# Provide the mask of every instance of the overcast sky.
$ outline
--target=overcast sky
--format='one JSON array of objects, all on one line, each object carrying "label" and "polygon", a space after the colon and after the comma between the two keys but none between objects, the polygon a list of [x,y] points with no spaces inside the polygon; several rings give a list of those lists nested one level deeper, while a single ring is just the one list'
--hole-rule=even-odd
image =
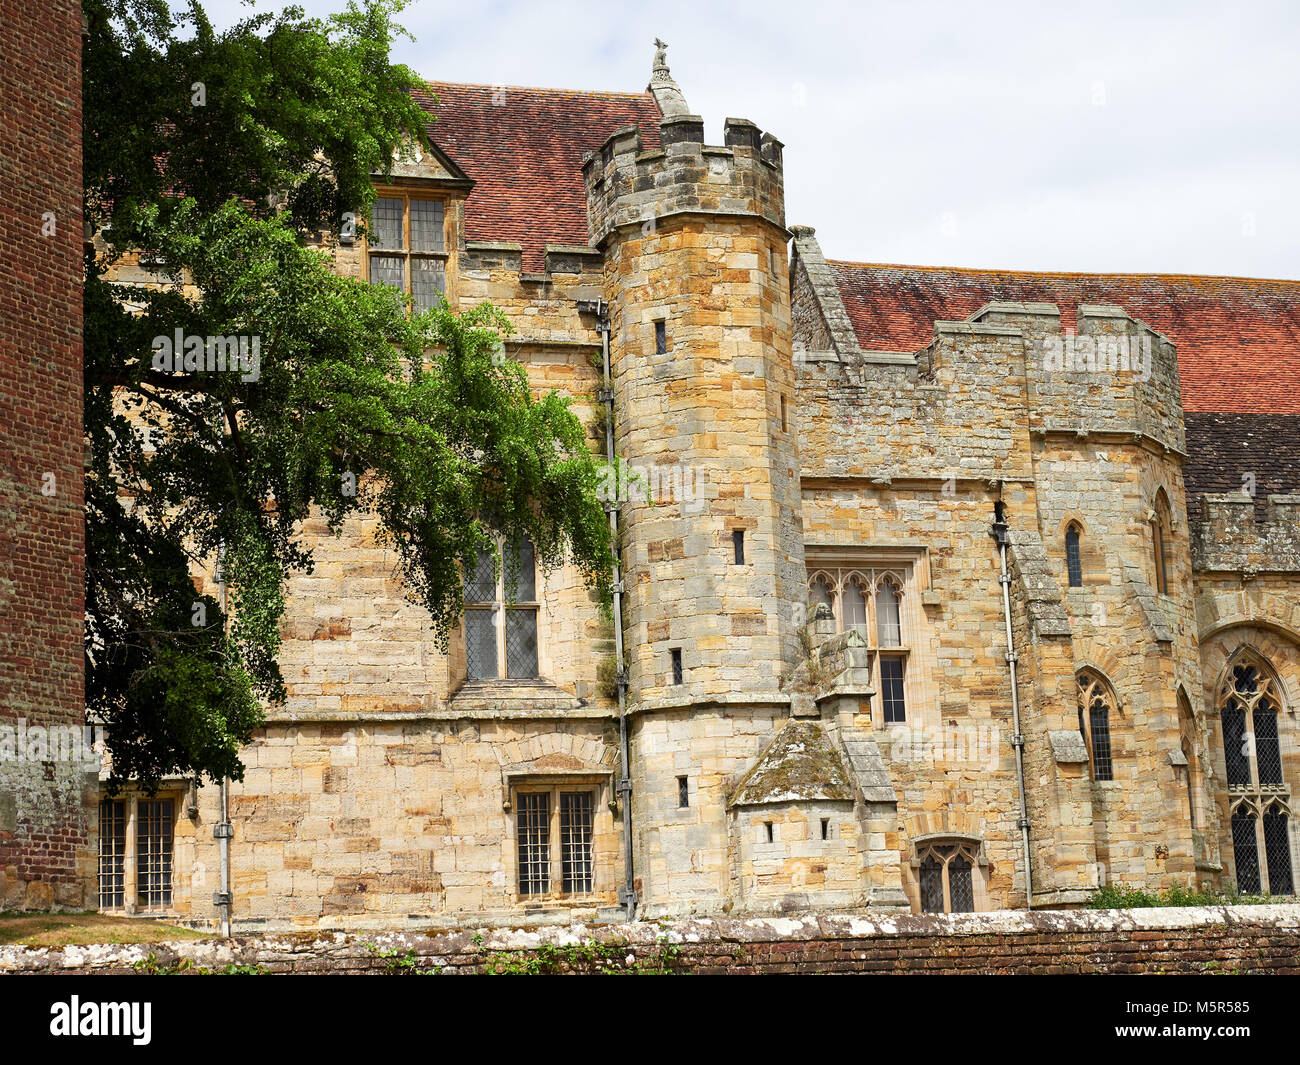
[{"label": "overcast sky", "polygon": [[[1219,2],[1038,4],[970,3],[820,4],[810,0],[620,4],[417,0],[401,16],[416,41],[400,41],[394,56],[431,80],[639,92],[648,82],[656,34],[666,40],[673,75],[715,144],[726,116],[747,117],[785,142],[787,222],[814,226],[827,257],[872,262],[1092,271],[1150,271],[1300,278],[1300,4]],[[216,24],[227,25],[249,10],[235,0],[204,0]],[[301,0],[308,13],[324,15],[341,7],[343,0]],[[255,10],[279,9],[275,0],[259,0]]]}]

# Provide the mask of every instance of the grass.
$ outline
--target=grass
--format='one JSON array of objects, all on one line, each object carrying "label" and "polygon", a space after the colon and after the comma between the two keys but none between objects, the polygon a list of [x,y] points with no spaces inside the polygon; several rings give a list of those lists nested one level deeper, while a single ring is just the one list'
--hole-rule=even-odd
[{"label": "grass", "polygon": [[148,943],[174,940],[207,938],[210,934],[146,919],[110,916],[91,911],[76,913],[50,914],[0,912],[0,945],[15,945],[39,947],[55,947],[67,945]]},{"label": "grass", "polygon": [[1208,893],[1177,886],[1155,893],[1136,888],[1127,888],[1121,885],[1111,885],[1093,892],[1085,906],[1089,909],[1124,909],[1131,908],[1246,905],[1292,901],[1288,899],[1223,893]]}]

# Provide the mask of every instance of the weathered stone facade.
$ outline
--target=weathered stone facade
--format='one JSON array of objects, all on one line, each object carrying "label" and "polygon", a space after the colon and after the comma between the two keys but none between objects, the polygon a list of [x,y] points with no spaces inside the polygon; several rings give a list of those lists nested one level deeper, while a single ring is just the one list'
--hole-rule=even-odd
[{"label": "weathered stone facade", "polygon": [[[524,364],[536,390],[568,393],[602,449],[604,392],[612,393],[619,488],[629,781],[621,782],[613,629],[570,568],[539,574],[537,678],[469,680],[463,633],[442,654],[394,578],[394,559],[360,520],[334,539],[314,526],[316,570],[289,583],[283,664],[290,695],[245,754],[247,777],[231,787],[236,928],[444,926],[670,916],[1077,906],[1099,885],[1229,888],[1240,881],[1232,811],[1255,802],[1261,864],[1276,895],[1295,892],[1288,873],[1300,863],[1288,784],[1300,781],[1293,720],[1300,698],[1300,592],[1294,499],[1278,496],[1265,526],[1230,499],[1208,500],[1200,523],[1189,524],[1183,468],[1188,460],[1175,344],[1115,302],[992,301],[960,320],[933,320],[931,341],[913,350],[870,349],[810,228],[785,229],[781,143],[744,120],[727,119],[722,145],[706,145],[703,125],[662,67],[650,86],[662,117],[649,129],[642,98],[508,90],[500,115],[579,111],[602,135],[546,196],[583,205],[582,232],[549,213],[519,241],[500,240],[500,206],[475,206],[492,164],[457,120],[486,91],[442,85],[437,157],[407,166],[388,188],[444,203],[447,294],[454,308],[494,302],[515,327],[505,350]],[[173,915],[199,924],[215,919],[217,790],[176,780]],[[1251,754],[1248,786],[1227,784],[1241,763],[1224,755],[1222,678],[1246,648],[1276,703],[1280,782]],[[338,247],[339,269],[366,278],[366,247]],[[539,845],[552,872],[546,890],[523,890]],[[593,864],[589,884],[569,868],[573,832]],[[566,797],[589,796],[579,830]],[[1267,748],[1267,707],[1251,720]],[[611,380],[600,370],[607,327]]]}]

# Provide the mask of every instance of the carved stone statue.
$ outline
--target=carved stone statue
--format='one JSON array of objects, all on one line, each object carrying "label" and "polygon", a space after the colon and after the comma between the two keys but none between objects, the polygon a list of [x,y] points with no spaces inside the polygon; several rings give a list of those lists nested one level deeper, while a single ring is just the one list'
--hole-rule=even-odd
[{"label": "carved stone statue", "polygon": [[657,71],[662,70],[666,72],[668,68],[666,60],[666,53],[667,43],[656,37],[654,42],[656,49],[652,71]]}]

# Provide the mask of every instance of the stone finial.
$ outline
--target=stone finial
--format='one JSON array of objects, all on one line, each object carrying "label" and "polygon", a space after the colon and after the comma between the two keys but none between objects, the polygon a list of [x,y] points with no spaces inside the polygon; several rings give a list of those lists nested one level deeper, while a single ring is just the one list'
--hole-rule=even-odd
[{"label": "stone finial", "polygon": [[671,75],[666,60],[667,43],[656,37],[654,44],[656,48],[649,87],[663,116],[667,117],[691,114],[684,96]]}]

